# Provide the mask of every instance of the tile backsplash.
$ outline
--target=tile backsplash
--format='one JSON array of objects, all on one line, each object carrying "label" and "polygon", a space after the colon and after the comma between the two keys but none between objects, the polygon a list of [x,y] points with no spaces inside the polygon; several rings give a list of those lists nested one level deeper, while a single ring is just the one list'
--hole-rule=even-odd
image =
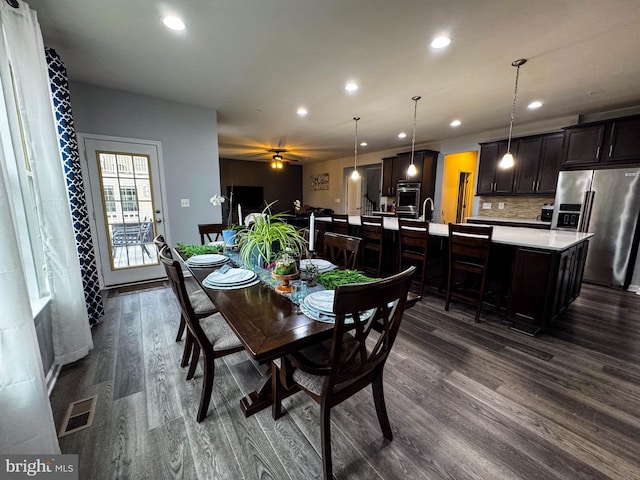
[{"label": "tile backsplash", "polygon": [[[478,216],[501,218],[508,218],[534,220],[539,219],[541,212],[541,207],[545,204],[553,204],[555,197],[527,197],[519,196],[515,197],[501,196],[482,196],[480,200],[478,212]],[[490,203],[490,208],[486,209],[482,207]],[[498,208],[502,202],[503,208]]]}]

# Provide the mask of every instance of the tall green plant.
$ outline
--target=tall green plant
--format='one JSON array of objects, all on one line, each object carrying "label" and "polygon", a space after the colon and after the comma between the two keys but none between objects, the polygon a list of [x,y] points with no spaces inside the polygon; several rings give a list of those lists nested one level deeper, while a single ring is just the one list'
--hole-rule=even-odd
[{"label": "tall green plant", "polygon": [[276,202],[272,202],[263,209],[261,216],[257,216],[253,225],[244,229],[238,234],[239,256],[242,263],[247,266],[252,265],[252,259],[256,259],[259,266],[262,262],[269,263],[274,259],[275,252],[286,250],[293,254],[301,254],[306,248],[306,241],[302,234],[293,226],[283,221],[288,215],[283,213],[271,214],[270,208]]}]

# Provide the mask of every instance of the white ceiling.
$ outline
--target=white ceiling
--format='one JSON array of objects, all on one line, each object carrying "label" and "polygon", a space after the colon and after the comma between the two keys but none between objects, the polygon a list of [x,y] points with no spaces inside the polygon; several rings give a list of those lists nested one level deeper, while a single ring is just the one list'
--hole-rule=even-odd
[{"label": "white ceiling", "polygon": [[[528,63],[521,68],[516,125],[565,116],[592,113],[640,105],[640,0],[164,0],[29,0],[30,6],[37,11],[46,44],[56,49],[65,63],[71,79],[218,110],[220,157],[269,159],[268,148],[286,148],[306,161],[345,157],[353,154],[354,116],[359,116],[359,138],[369,143],[365,151],[406,150],[411,140],[414,95],[419,95],[416,142],[421,143],[468,135],[508,126],[515,74],[511,61],[527,57]],[[165,29],[160,18],[169,12],[181,15],[188,29],[179,33]],[[432,37],[448,32],[453,43],[441,52],[428,47]],[[361,88],[355,95],[347,95],[343,87],[348,80],[356,80]],[[525,107],[534,98],[546,103],[535,112]],[[302,120],[295,112],[302,104],[310,111]],[[463,122],[456,130],[448,125],[456,118]],[[395,136],[402,129],[409,135],[402,141]]]}]

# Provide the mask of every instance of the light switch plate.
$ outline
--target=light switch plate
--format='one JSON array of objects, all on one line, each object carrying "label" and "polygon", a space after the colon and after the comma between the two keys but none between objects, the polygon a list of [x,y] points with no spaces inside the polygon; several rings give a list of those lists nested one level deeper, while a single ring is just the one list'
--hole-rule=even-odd
[{"label": "light switch plate", "polygon": [[506,205],[502,202],[499,202],[498,205],[498,209],[504,209],[504,205]]},{"label": "light switch plate", "polygon": [[190,203],[189,199],[181,199],[181,207],[190,207]]},{"label": "light switch plate", "polygon": [[492,205],[490,202],[483,202],[482,207],[482,209],[491,209]]}]

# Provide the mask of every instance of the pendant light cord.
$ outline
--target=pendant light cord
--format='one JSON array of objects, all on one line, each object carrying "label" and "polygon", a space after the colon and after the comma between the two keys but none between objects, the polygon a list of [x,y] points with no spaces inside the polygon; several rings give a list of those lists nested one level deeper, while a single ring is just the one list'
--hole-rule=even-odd
[{"label": "pendant light cord", "polygon": [[516,74],[514,92],[510,121],[508,140],[507,153],[510,153],[510,148],[512,136],[512,132],[515,114],[516,103],[518,86],[519,74],[520,67],[526,62],[526,59],[520,59],[512,62],[512,66],[517,66]]},{"label": "pendant light cord", "polygon": [[419,96],[415,96],[411,98],[414,102],[414,107],[413,128],[412,144],[411,157],[411,163],[413,166],[414,162],[415,140],[416,134],[416,126],[417,106],[417,102],[422,98]]},{"label": "pendant light cord", "polygon": [[354,155],[354,170],[357,170],[357,166],[358,136],[358,122],[360,119],[360,117],[354,117],[355,123],[355,134]]}]

